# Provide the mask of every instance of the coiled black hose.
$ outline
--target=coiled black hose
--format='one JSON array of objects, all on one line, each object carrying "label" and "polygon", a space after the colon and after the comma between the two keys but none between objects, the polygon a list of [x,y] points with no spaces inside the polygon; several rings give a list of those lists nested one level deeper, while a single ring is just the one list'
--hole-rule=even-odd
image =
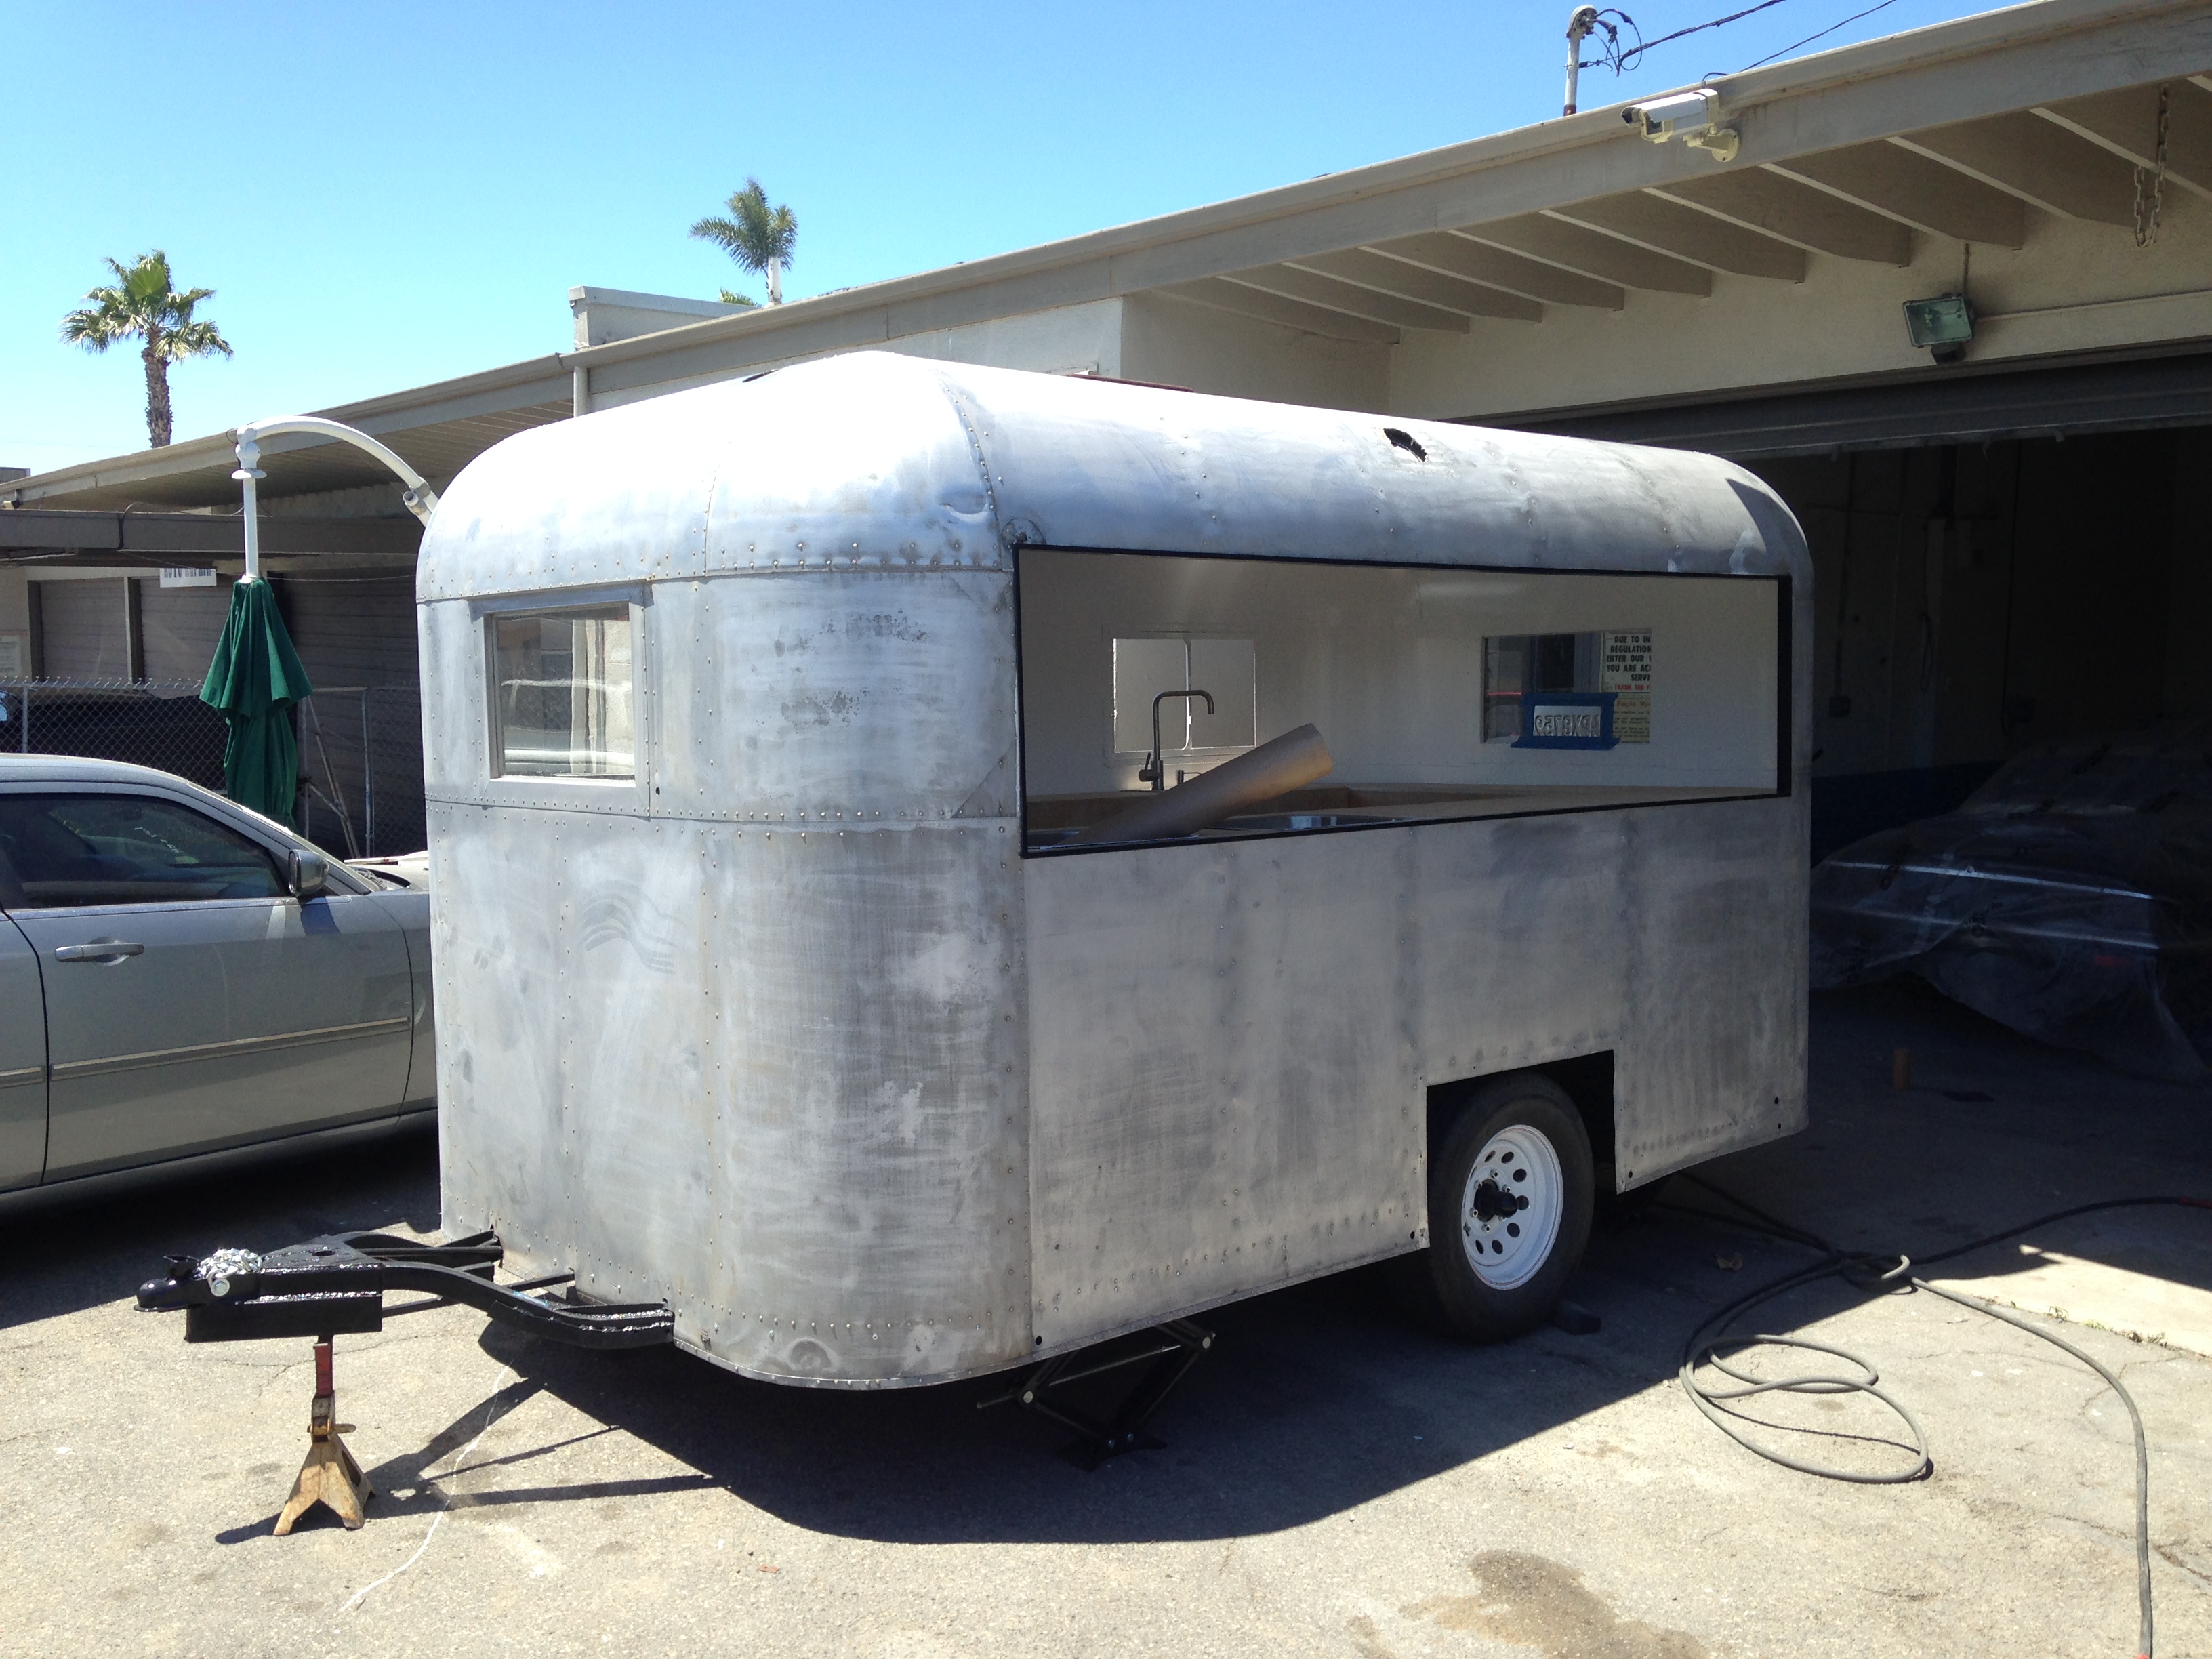
[{"label": "coiled black hose", "polygon": [[[2130,1419],[2136,1455],[2136,1527],[2139,1610],[2139,1659],[2152,1659],[2153,1615],[2148,1505],[2148,1464],[2146,1437],[2137,1405],[2117,1376],[2094,1356],[2051,1331],[1978,1299],[1936,1286],[1917,1274],[1911,1257],[1845,1252],[1817,1235],[1793,1226],[1712,1182],[1686,1174],[1677,1178],[1713,1194],[1748,1217],[1752,1229],[1818,1253],[1823,1261],[1759,1287],[1699,1322],[1686,1340],[1679,1374],[1684,1390],[1699,1411],[1737,1443],[1766,1460],[1817,1477],[1865,1484],[1894,1484],[1926,1478],[1934,1469],[1926,1434],[1907,1407],[1879,1386],[1879,1374],[1863,1358],[1847,1350],[1799,1338],[1729,1332],[1741,1316],[1798,1288],[1834,1277],[1875,1294],[1905,1289],[1929,1293],[2019,1328],[2057,1347],[2098,1373],[2125,1407]],[[1729,1403],[1775,1392],[1806,1395],[1866,1394],[1890,1409],[1911,1430],[1916,1461],[1906,1469],[1871,1473],[1843,1469],[1793,1458],[1754,1443],[1740,1425],[1745,1420]],[[1765,1380],[1733,1368],[1723,1358],[1760,1345],[1826,1353],[1856,1368],[1863,1376],[1839,1376],[1819,1374]],[[2116,1209],[2165,1206],[2212,1209],[2212,1200],[2164,1195],[2109,1200],[2056,1212],[1923,1259],[1926,1267],[2074,1217]],[[1735,1385],[1714,1387],[1698,1379],[1698,1370],[1709,1364]],[[1688,1207],[1685,1212],[1732,1224],[1747,1224],[1738,1219]]]}]

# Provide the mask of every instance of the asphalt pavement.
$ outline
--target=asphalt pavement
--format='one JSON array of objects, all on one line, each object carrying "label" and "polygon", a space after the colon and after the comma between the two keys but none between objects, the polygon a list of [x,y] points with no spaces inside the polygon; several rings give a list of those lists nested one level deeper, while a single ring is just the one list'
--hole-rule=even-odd
[{"label": "asphalt pavement", "polygon": [[[2133,1654],[2133,1456],[2125,1411],[2092,1372],[2035,1338],[1930,1296],[1812,1285],[1761,1315],[1761,1325],[1861,1352],[1927,1431],[1934,1475],[1887,1486],[1817,1480],[1753,1456],[1699,1417],[1674,1380],[1683,1337],[1711,1309],[1813,1258],[1727,1218],[1718,1195],[1678,1182],[1655,1207],[1601,1231],[1570,1293],[1602,1327],[1476,1349],[1407,1328],[1370,1273],[1339,1276],[1217,1311],[1218,1343],[1158,1417],[1165,1445],[1085,1474],[1054,1455],[1062,1434],[1013,1408],[977,1410],[991,1383],[856,1395],[754,1384],[677,1352],[596,1355],[544,1344],[448,1307],[338,1342],[339,1406],[379,1494],[357,1534],[316,1512],[287,1539],[270,1530],[305,1445],[312,1358],[306,1340],[186,1347],[179,1319],[136,1312],[130,1293],[172,1251],[278,1245],[338,1228],[438,1229],[434,1147],[421,1138],[331,1169],[289,1167],[0,1223],[0,1655],[754,1654],[848,1656],[1549,1656],[1553,1659],[1674,1659],[1736,1655]],[[1852,1249],[1936,1251],[2066,1205],[2156,1190],[2212,1195],[2212,1091],[2138,1081],[2023,1041],[1907,984],[1816,998],[1813,1129],[1704,1170],[1714,1183]],[[2057,1224],[1945,1265],[1943,1283],[2027,1310],[2121,1374],[2148,1431],[2160,1655],[2212,1652],[2212,1213],[2142,1209]],[[1869,1471],[1907,1463],[1894,1418],[1855,1395],[1774,1401],[1770,1443]],[[1913,1088],[1891,1088],[1897,1046],[1913,1049]]]}]

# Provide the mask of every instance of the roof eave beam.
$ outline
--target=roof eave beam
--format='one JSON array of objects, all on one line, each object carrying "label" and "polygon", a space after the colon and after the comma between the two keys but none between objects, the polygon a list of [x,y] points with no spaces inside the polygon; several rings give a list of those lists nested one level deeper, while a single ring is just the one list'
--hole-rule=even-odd
[{"label": "roof eave beam", "polygon": [[1922,155],[2034,206],[2067,217],[2119,225],[2133,222],[2134,168],[2111,152],[2025,109],[2012,114],[1917,131],[1891,139],[1893,145]]},{"label": "roof eave beam", "polygon": [[1927,233],[1954,240],[2019,249],[2026,240],[2026,204],[2018,198],[1990,186],[1917,151],[1879,142],[1798,156],[1769,164],[1776,172]]},{"label": "roof eave beam", "polygon": [[1807,257],[1802,248],[1646,192],[1633,191],[1549,210],[1547,216],[1612,236],[1654,252],[1707,267],[1715,271],[1796,283],[1804,280]]},{"label": "roof eave beam", "polygon": [[1161,285],[1143,292],[1164,295],[1218,310],[1326,337],[1359,343],[1396,345],[1402,337],[1397,327],[1235,283],[1216,276]]},{"label": "roof eave beam", "polygon": [[2168,126],[2165,161],[2166,176],[2199,196],[2212,197],[2212,93],[2185,77],[2167,82],[2130,88],[2038,107],[2035,114],[2117,155],[2131,167],[2154,171],[2158,165],[2158,103],[2161,90],[2168,98]]}]

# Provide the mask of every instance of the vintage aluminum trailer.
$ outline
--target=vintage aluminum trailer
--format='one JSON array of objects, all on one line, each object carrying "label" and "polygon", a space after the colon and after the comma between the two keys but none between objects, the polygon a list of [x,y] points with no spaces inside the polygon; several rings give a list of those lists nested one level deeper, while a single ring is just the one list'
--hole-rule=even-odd
[{"label": "vintage aluminum trailer", "polygon": [[[1790,513],[1747,471],[1699,456],[860,353],[641,403],[509,437],[455,479],[425,536],[419,573],[447,1228],[496,1230],[521,1272],[573,1273],[589,1297],[670,1304],[681,1346],[750,1376],[865,1389],[937,1382],[1021,1364],[1310,1277],[1399,1255],[1407,1293],[1478,1335],[1524,1328],[1547,1311],[1587,1231],[1594,1186],[1620,1191],[1804,1124],[1809,560]],[[1215,793],[1198,823],[1158,827],[1170,773]],[[1315,781],[1309,739],[1252,799],[1279,736],[1309,726],[1334,770]]]}]

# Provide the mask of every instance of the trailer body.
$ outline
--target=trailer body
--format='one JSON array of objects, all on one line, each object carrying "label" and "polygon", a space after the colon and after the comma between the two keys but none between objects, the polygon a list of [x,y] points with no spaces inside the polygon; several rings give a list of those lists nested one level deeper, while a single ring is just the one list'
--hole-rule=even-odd
[{"label": "trailer body", "polygon": [[[748,1375],[821,1387],[939,1382],[1009,1366],[1427,1243],[1431,1103],[1461,1081],[1523,1067],[1578,1065],[1602,1174],[1623,1190],[1805,1122],[1808,559],[1796,521],[1755,477],[1711,458],[858,353],[532,429],[487,451],[445,493],[419,563],[446,1224],[495,1229],[526,1271],[574,1270],[589,1296],[670,1302],[682,1346]],[[1151,754],[1171,780],[1311,720],[1337,760],[1324,785],[1194,836],[1070,844],[1137,796],[1137,706],[1149,693],[1178,741]]]}]

